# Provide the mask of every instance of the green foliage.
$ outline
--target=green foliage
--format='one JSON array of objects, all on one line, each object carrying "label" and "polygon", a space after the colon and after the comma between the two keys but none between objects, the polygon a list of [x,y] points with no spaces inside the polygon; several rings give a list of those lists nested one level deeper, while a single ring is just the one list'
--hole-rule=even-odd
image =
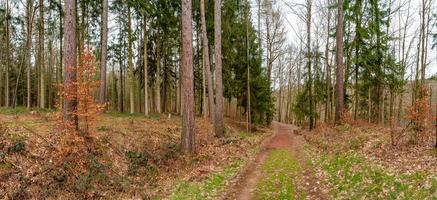
[{"label": "green foliage", "polygon": [[126,156],[129,161],[128,172],[129,175],[136,175],[140,174],[144,175],[148,172],[146,172],[148,164],[148,160],[152,157],[146,152],[132,151],[131,150],[126,152]]},{"label": "green foliage", "polygon": [[[358,83],[353,88],[358,90],[358,96],[367,97],[370,88],[373,97],[371,100],[373,104],[378,105],[381,103],[382,88],[386,88],[393,92],[399,92],[406,83],[402,78],[406,68],[396,61],[391,51],[390,46],[393,39],[390,35],[389,31],[390,25],[390,14],[389,16],[390,9],[387,4],[376,0],[367,1],[359,0],[354,0],[347,3],[345,7],[345,22],[355,28],[349,33],[353,38],[346,42],[346,47],[345,51],[350,51],[351,73],[345,76],[354,75],[352,80]],[[360,100],[358,109],[364,113],[368,110],[368,106],[367,98],[359,98]],[[375,105],[373,109],[379,109]],[[377,113],[376,110],[371,113]],[[350,101],[345,102],[350,104]]]},{"label": "green foliage", "polygon": [[[238,99],[238,105],[247,108],[247,65],[250,69],[250,89],[252,122],[260,124],[269,124],[273,118],[274,110],[273,97],[265,69],[261,68],[261,51],[256,32],[250,20],[246,21],[245,16],[250,17],[249,5],[249,1],[245,0],[244,1],[224,0],[222,11],[222,31],[223,67],[224,96],[229,99],[233,97]],[[249,42],[249,57],[245,53]],[[248,42],[246,42],[246,30],[248,33]],[[213,23],[210,18],[209,23]]]},{"label": "green foliage", "polygon": [[22,152],[26,150],[26,144],[24,139],[22,138],[18,138],[20,139],[16,139],[11,142],[13,142],[12,145],[9,149],[9,151],[14,153],[18,153]]},{"label": "green foliage", "polygon": [[[297,94],[296,100],[293,105],[292,107],[292,111],[294,112],[296,116],[299,121],[303,121],[307,119],[311,116],[316,119],[320,116],[319,115],[316,110],[314,110],[310,111],[308,97],[309,99],[308,90],[306,89],[301,91]],[[314,91],[313,96],[313,103],[316,104],[319,102],[323,101],[326,97],[327,96],[325,88],[326,88],[326,83],[321,80],[321,79],[318,78],[313,81],[318,86],[313,88]],[[304,87],[307,88],[307,86]]]}]

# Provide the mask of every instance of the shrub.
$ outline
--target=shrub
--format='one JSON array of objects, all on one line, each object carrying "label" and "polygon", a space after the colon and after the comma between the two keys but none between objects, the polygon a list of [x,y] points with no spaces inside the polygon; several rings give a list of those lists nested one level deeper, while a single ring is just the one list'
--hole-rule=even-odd
[{"label": "shrub", "polygon": [[412,121],[410,122],[413,133],[412,138],[411,138],[414,143],[416,143],[418,138],[421,136],[420,133],[424,133],[425,131],[429,129],[432,124],[432,111],[431,107],[429,103],[429,99],[430,95],[428,89],[424,86],[423,85],[420,89],[420,97],[415,100],[413,104],[409,107],[407,109],[407,118]]}]

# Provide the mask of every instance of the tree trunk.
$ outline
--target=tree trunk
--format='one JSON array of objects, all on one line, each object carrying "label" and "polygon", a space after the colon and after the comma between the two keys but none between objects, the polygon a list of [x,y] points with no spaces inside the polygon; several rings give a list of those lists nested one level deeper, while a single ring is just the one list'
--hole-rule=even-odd
[{"label": "tree trunk", "polygon": [[30,60],[31,54],[32,40],[33,20],[33,12],[34,14],[33,7],[33,0],[27,0],[27,16],[26,21],[27,19],[27,24],[26,29],[27,27],[27,34],[26,61],[26,76],[27,74],[26,81],[26,88],[27,92],[26,105],[27,109],[30,109],[31,105],[31,82],[30,84],[31,78],[31,58]]},{"label": "tree trunk", "polygon": [[[402,49],[401,70],[401,79],[403,82],[405,78],[406,66],[406,59],[407,57],[405,53],[405,46],[407,30],[408,25],[410,16],[410,2],[411,4],[410,0],[408,4],[407,16],[403,30],[402,44],[401,51]],[[397,117],[398,123],[400,123],[403,106],[403,89],[402,87],[399,93],[399,101]],[[400,14],[399,17],[401,16]],[[408,55],[408,50],[407,53]]]},{"label": "tree trunk", "polygon": [[311,51],[311,32],[312,4],[312,0],[307,0],[307,51],[307,57],[308,61],[307,65],[308,69],[308,81],[307,85],[308,89],[309,107],[310,116],[309,117],[309,129],[311,130],[315,127],[314,120],[314,113],[312,89],[312,67],[311,58],[312,60]]},{"label": "tree trunk", "polygon": [[251,133],[251,98],[250,71],[250,57],[249,59],[250,53],[249,32],[249,11],[247,10],[245,14],[246,14],[246,46],[247,72],[247,86],[246,84],[247,90],[247,132]]},{"label": "tree trunk", "polygon": [[[60,33],[59,38],[60,44],[59,55],[60,55],[58,68],[56,71],[57,80],[57,84],[62,84],[63,80],[62,80],[63,56],[63,16],[62,6],[59,6],[59,31]],[[61,94],[59,97],[59,109],[62,109],[63,101],[63,97]]]},{"label": "tree trunk", "polygon": [[206,24],[205,13],[204,0],[201,0],[200,8],[201,16],[202,41],[203,49],[203,60],[205,68],[205,74],[207,82],[208,95],[209,113],[211,123],[215,123],[215,111],[214,98],[213,83],[211,73],[211,71],[209,53],[209,44],[207,34]]},{"label": "tree trunk", "polygon": [[128,50],[128,57],[129,77],[129,89],[130,109],[130,113],[133,114],[135,110],[134,99],[134,82],[133,63],[132,59],[133,56],[132,43],[131,16],[131,8],[128,6]]},{"label": "tree trunk", "polygon": [[[100,79],[99,98],[100,104],[106,104],[106,88],[107,58],[107,49],[108,29],[108,0],[102,0],[102,6],[101,27],[101,64]],[[107,107],[106,105],[105,108]]]},{"label": "tree trunk", "polygon": [[6,22],[6,60],[5,79],[5,107],[9,107],[9,78],[10,60],[10,41],[9,20],[10,9],[9,6],[9,0],[6,0],[6,10],[5,14]]},{"label": "tree trunk", "polygon": [[223,110],[223,96],[222,73],[222,60],[221,37],[221,0],[214,0],[214,24],[215,56],[215,64],[216,86],[216,113],[215,126],[214,130],[217,137],[224,137]]},{"label": "tree trunk", "polygon": [[46,105],[45,99],[46,95],[45,94],[45,68],[44,47],[44,2],[43,0],[39,0],[39,7],[40,11],[39,20],[38,45],[39,44],[38,52],[39,56],[38,57],[39,59],[38,64],[39,62],[40,74],[40,108],[45,108],[45,103]]},{"label": "tree trunk", "polygon": [[195,153],[195,116],[194,93],[194,86],[193,63],[192,46],[193,48],[192,39],[192,18],[191,11],[192,7],[191,0],[182,0],[182,53],[181,57],[182,61],[181,71],[182,89],[183,92],[181,102],[182,100],[182,130],[181,151],[184,153]]},{"label": "tree trunk", "polygon": [[64,119],[72,124],[77,130],[78,128],[77,105],[77,99],[76,95],[77,91],[77,88],[75,84],[77,80],[77,62],[76,27],[76,0],[65,0],[64,7],[64,11],[65,15],[64,20],[64,41],[65,43],[63,47],[64,57],[63,63],[64,67],[64,86],[67,90],[64,96]]},{"label": "tree trunk", "polygon": [[[331,94],[330,92],[331,88],[331,67],[329,64],[329,42],[330,36],[329,34],[330,30],[331,18],[331,14],[330,9],[328,9],[327,24],[327,38],[325,46],[325,56],[326,76],[326,84],[327,98],[325,106],[325,121],[326,123],[330,123],[331,121],[331,114],[330,110]],[[327,0],[328,7],[330,7],[330,0]]]},{"label": "tree trunk", "polygon": [[144,45],[143,43],[144,53],[143,59],[144,65],[144,107],[144,113],[145,117],[148,117],[149,115],[149,108],[148,89],[148,55],[147,51],[148,41],[148,35],[146,13],[144,13]]},{"label": "tree trunk", "polygon": [[156,53],[157,56],[156,61],[157,62],[156,64],[157,68],[155,73],[155,85],[154,83],[155,89],[155,101],[156,111],[157,113],[161,113],[161,97],[160,88],[161,82],[160,78],[161,58],[161,46],[162,44],[159,32],[159,29],[158,32],[157,39],[156,44],[157,42]]},{"label": "tree trunk", "polygon": [[337,66],[336,71],[336,104],[335,123],[339,123],[341,118],[344,111],[344,95],[343,84],[344,74],[343,51],[343,0],[338,0],[337,9],[337,23],[336,46],[337,44],[336,51],[336,62]]}]

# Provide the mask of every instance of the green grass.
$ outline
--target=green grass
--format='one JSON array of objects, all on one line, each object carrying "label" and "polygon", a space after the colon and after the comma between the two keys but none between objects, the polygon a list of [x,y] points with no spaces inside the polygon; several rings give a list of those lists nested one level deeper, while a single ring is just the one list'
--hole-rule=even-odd
[{"label": "green grass", "polygon": [[145,115],[142,113],[134,113],[132,114],[128,112],[121,112],[113,111],[109,111],[105,113],[107,116],[112,117],[142,117]]},{"label": "green grass", "polygon": [[359,154],[353,153],[345,153],[330,156],[322,155],[318,163],[327,174],[328,182],[332,184],[331,195],[336,199],[423,199],[437,199],[437,176],[421,172],[414,172],[410,174],[397,173],[391,172],[381,167],[373,165],[367,162]]},{"label": "green grass", "polygon": [[224,167],[222,171],[210,174],[206,180],[199,182],[194,182],[182,181],[180,182],[171,196],[170,199],[175,200],[195,200],[212,199],[218,195],[219,195],[225,185],[226,181],[230,180],[239,170],[245,163],[245,161],[239,159]]},{"label": "green grass", "polygon": [[300,171],[299,163],[294,159],[289,150],[283,149],[281,150],[273,150],[270,154],[266,159],[262,166],[262,172],[264,177],[262,179],[257,185],[256,190],[256,195],[255,195],[257,199],[296,199],[294,198],[303,199],[305,195],[296,191],[295,186],[296,180]]},{"label": "green grass", "polygon": [[31,111],[37,112],[40,113],[45,113],[52,112],[56,111],[54,109],[50,109],[34,108],[27,109],[26,107],[20,107],[20,106],[15,108],[11,107],[0,107],[0,114],[9,115],[13,115],[18,114],[27,113]]},{"label": "green grass", "polygon": [[[131,118],[144,118],[144,113],[139,112],[131,113],[127,112],[109,111],[105,113],[107,115],[105,116],[120,118],[126,118],[124,117]],[[158,120],[160,119],[161,115],[160,113],[151,112],[148,117],[149,119],[153,119]]]}]

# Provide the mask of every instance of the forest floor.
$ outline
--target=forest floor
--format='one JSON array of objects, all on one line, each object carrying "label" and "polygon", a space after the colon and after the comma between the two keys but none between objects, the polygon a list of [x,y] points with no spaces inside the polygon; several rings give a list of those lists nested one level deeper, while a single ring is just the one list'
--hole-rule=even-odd
[{"label": "forest floor", "polygon": [[178,152],[180,137],[180,117],[168,115],[151,115],[148,119],[139,114],[108,113],[97,116],[90,128],[91,141],[86,154],[62,160],[61,165],[56,159],[62,142],[55,113],[43,110],[28,111],[23,108],[13,109],[0,109],[0,195],[1,199],[156,199],[300,199],[437,199],[437,151],[432,147],[434,142],[432,132],[422,133],[415,144],[410,144],[407,137],[398,141],[396,147],[391,144],[389,128],[365,123],[349,123],[334,127],[321,125],[312,131],[306,131],[294,126],[274,122],[271,127],[259,127],[251,133],[245,132],[245,123],[226,119],[226,137],[218,139],[211,135],[212,129],[208,121],[201,118],[196,119],[197,153],[191,156],[182,155]]},{"label": "forest floor", "polygon": [[[217,138],[212,135],[212,128],[209,122],[199,117],[196,121],[197,153],[191,156],[179,154],[180,132],[180,117],[167,114],[152,114],[148,119],[140,114],[109,113],[98,115],[91,125],[86,153],[79,154],[75,151],[61,160],[56,156],[62,153],[61,147],[63,143],[62,130],[57,128],[59,123],[54,112],[45,110],[28,111],[24,108],[10,109],[2,109],[0,111],[0,199],[162,199],[207,199],[216,198],[222,193],[230,181],[245,163],[259,151],[259,144],[272,133],[268,127],[258,127],[251,135],[245,132],[245,124],[237,121],[226,119],[226,138]],[[79,151],[75,145],[71,145],[73,149]]]}]

